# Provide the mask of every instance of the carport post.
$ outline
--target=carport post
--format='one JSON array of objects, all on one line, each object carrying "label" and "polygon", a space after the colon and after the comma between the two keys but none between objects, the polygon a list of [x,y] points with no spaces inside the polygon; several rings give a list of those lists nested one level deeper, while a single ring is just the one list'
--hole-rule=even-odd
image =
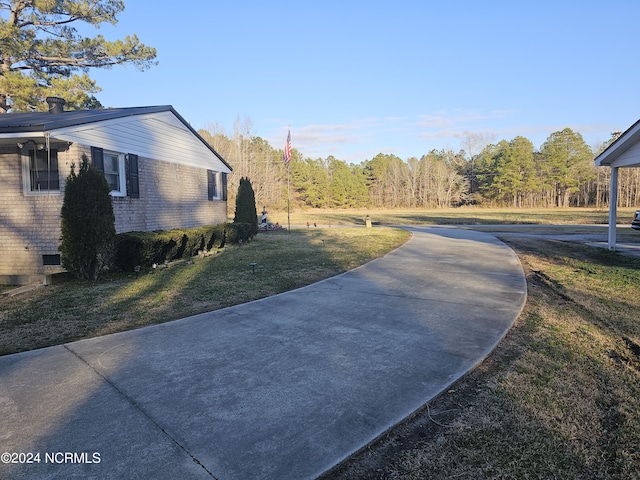
[{"label": "carport post", "polygon": [[608,229],[608,249],[615,252],[616,246],[616,230],[617,212],[618,190],[618,167],[611,167],[610,194],[609,224]]}]

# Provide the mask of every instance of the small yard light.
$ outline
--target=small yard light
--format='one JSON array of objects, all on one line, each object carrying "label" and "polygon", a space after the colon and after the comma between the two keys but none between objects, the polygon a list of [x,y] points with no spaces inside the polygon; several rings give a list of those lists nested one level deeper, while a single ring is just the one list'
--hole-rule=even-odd
[{"label": "small yard light", "polygon": [[255,273],[255,268],[257,264],[257,262],[252,262],[248,265],[250,265],[252,269],[252,273],[256,274]]}]

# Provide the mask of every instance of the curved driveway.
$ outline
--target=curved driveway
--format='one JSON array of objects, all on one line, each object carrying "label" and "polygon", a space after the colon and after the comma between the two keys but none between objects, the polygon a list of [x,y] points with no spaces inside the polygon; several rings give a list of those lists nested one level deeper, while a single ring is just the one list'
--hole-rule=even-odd
[{"label": "curved driveway", "polygon": [[519,315],[526,299],[526,284],[519,260],[507,246],[489,234],[459,229],[427,227],[410,229],[415,234],[407,244],[383,257],[352,271],[300,289],[266,299],[147,328],[4,357],[0,357],[0,452],[39,453],[39,464],[0,464],[0,478],[27,479],[54,478],[255,479],[314,479],[415,411],[479,363],[499,342]]}]

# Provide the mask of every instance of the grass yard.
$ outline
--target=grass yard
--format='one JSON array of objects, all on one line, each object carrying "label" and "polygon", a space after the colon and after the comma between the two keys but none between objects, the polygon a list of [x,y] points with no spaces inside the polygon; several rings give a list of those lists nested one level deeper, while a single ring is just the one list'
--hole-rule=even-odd
[{"label": "grass yard", "polygon": [[[528,298],[524,311],[501,344],[481,365],[406,421],[328,475],[324,479],[448,479],[452,478],[575,479],[640,479],[640,258],[626,257],[601,248],[521,234],[596,234],[606,240],[607,211],[577,209],[540,211],[457,209],[428,211],[356,211],[293,213],[291,224],[312,226],[288,232],[261,234],[250,244],[228,249],[219,255],[137,276],[113,275],[97,283],[75,282],[52,286],[14,297],[0,296],[0,355],[138,327],[245,302],[299,287],[353,268],[402,244],[409,235],[404,231],[386,228],[313,228],[343,225],[362,225],[368,213],[376,224],[467,224],[500,237],[517,252],[527,276]],[[618,241],[640,243],[640,233],[625,227],[633,209],[619,211]],[[270,216],[270,220],[286,225],[286,213]],[[257,262],[255,274],[248,263]]]},{"label": "grass yard", "polygon": [[[366,229],[360,227],[261,233],[251,242],[240,247],[232,246],[215,256],[200,258],[151,273],[109,275],[98,282],[72,281],[43,288],[13,297],[0,296],[0,355],[8,354],[141,327],[254,300],[297,288],[343,272],[383,255],[404,243],[411,236],[407,231],[385,228]],[[249,265],[256,261],[255,274]]]},{"label": "grass yard", "polygon": [[[369,215],[374,225],[485,225],[518,224],[528,225],[539,224],[598,224],[603,225],[608,223],[608,209],[582,208],[526,209],[496,209],[472,207],[424,210],[420,209],[392,210],[327,210],[317,209],[308,211],[292,212],[290,216],[292,225],[305,226],[308,221],[312,228],[315,221],[319,226],[344,225],[363,225],[365,216]],[[618,208],[618,225],[630,225],[636,208]],[[286,226],[288,221],[286,212],[269,214],[269,220]]]},{"label": "grass yard", "polygon": [[640,479],[640,314],[640,259],[621,256],[603,249],[564,242],[509,236],[504,239],[515,249],[525,269],[528,286],[527,306],[511,331],[487,360],[428,406],[327,477],[333,479],[447,479],[455,478],[570,479]]}]

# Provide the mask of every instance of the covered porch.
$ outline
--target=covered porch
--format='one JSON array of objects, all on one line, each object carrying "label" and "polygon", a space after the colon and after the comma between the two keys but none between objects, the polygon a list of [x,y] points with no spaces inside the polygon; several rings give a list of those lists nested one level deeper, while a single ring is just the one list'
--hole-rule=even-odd
[{"label": "covered porch", "polygon": [[640,167],[640,119],[622,134],[621,136],[612,143],[599,155],[595,159],[595,166],[611,167],[609,209],[608,246],[609,250],[616,250],[616,230],[618,195],[618,174],[620,168],[627,168]]}]

